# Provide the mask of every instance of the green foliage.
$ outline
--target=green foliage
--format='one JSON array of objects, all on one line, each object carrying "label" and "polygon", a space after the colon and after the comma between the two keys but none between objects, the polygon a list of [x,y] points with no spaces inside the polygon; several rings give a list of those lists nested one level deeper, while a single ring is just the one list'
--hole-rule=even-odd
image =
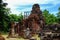
[{"label": "green foliage", "polygon": [[10,21],[14,21],[17,22],[22,20],[23,18],[23,17],[22,13],[18,15],[14,14],[9,14],[10,20]]},{"label": "green foliage", "polygon": [[18,16],[15,14],[9,14],[10,20],[11,21],[18,21]]},{"label": "green foliage", "polygon": [[9,10],[10,9],[6,8],[7,3],[3,3],[3,2],[4,1],[0,0],[0,31],[5,31],[5,27],[6,29],[8,25],[7,25],[9,22],[9,15],[8,17]]},{"label": "green foliage", "polygon": [[22,21],[23,20],[23,16],[21,12],[18,16],[18,18],[19,16],[18,21]]},{"label": "green foliage", "polygon": [[48,24],[52,24],[57,22],[57,20],[56,16],[50,13],[48,13],[50,12],[45,9],[43,12],[43,14],[45,18],[45,22],[48,26]]},{"label": "green foliage", "polygon": [[58,21],[56,22],[60,23],[60,7],[58,8],[59,12],[57,13],[57,17]]}]

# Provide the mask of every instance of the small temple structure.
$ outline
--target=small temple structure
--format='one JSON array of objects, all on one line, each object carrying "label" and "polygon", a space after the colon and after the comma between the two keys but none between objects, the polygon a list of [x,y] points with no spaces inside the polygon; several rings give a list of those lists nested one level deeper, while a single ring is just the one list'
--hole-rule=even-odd
[{"label": "small temple structure", "polygon": [[43,14],[42,16],[42,11],[40,10],[40,6],[38,4],[34,4],[31,11],[30,16],[29,14],[28,18],[23,19],[22,21],[15,24],[16,23],[12,22],[11,25],[10,31],[8,37],[19,37],[20,36],[26,38],[26,37],[29,38],[35,34],[37,34],[41,33],[43,26],[44,28],[45,22]]}]

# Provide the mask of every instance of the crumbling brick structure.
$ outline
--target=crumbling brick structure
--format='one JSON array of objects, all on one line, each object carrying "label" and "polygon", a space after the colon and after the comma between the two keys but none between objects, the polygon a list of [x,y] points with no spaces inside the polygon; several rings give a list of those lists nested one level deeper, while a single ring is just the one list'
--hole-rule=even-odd
[{"label": "crumbling brick structure", "polygon": [[[28,36],[29,37],[29,36],[32,36],[33,34],[36,34],[39,33],[42,29],[44,27],[45,24],[45,22],[44,22],[44,17],[43,18],[42,11],[40,10],[40,8],[38,4],[34,4],[32,8],[31,14],[28,17],[27,19],[24,19],[15,26],[15,33],[18,33],[18,36],[27,37]],[[11,28],[11,31],[13,27]],[[25,34],[25,33],[27,33]],[[26,35],[27,34],[27,35]]]}]

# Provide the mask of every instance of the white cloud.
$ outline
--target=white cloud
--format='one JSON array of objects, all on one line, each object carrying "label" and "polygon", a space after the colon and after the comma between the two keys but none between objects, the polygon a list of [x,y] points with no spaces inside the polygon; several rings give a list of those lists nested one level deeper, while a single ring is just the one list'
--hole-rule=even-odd
[{"label": "white cloud", "polygon": [[[5,0],[3,1],[8,3],[8,6],[6,7],[11,8],[12,13],[19,13],[21,11],[17,11],[16,8],[17,5],[21,6],[22,5],[27,5],[32,4],[32,5],[36,3],[41,4],[46,4],[50,3],[55,4],[60,2],[60,1],[55,0],[57,1],[53,0]],[[22,10],[24,10],[31,9],[29,8],[25,9]]]},{"label": "white cloud", "polygon": [[36,3],[44,3],[48,1],[46,0],[8,0],[4,1],[10,4],[15,5],[17,5],[15,4],[20,5],[32,4],[33,2],[33,4]]},{"label": "white cloud", "polygon": [[9,10],[11,11],[11,14],[15,14],[20,15],[18,14],[22,13],[14,9]]},{"label": "white cloud", "polygon": [[5,0],[3,1],[8,3],[8,7],[12,8],[13,6],[13,8],[17,5],[25,5],[32,4],[32,5],[36,3],[41,4],[46,4],[53,1],[54,0]]}]

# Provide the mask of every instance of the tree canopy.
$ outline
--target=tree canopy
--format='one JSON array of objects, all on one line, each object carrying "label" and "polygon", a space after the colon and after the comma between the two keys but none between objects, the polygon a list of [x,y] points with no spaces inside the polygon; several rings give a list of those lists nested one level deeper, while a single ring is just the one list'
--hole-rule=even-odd
[{"label": "tree canopy", "polygon": [[1,0],[0,1],[0,31],[4,31],[3,30],[5,31],[5,28],[9,25],[7,24],[9,21],[9,15],[8,17],[9,12],[9,8],[6,8],[7,4],[8,3],[5,3]]}]

